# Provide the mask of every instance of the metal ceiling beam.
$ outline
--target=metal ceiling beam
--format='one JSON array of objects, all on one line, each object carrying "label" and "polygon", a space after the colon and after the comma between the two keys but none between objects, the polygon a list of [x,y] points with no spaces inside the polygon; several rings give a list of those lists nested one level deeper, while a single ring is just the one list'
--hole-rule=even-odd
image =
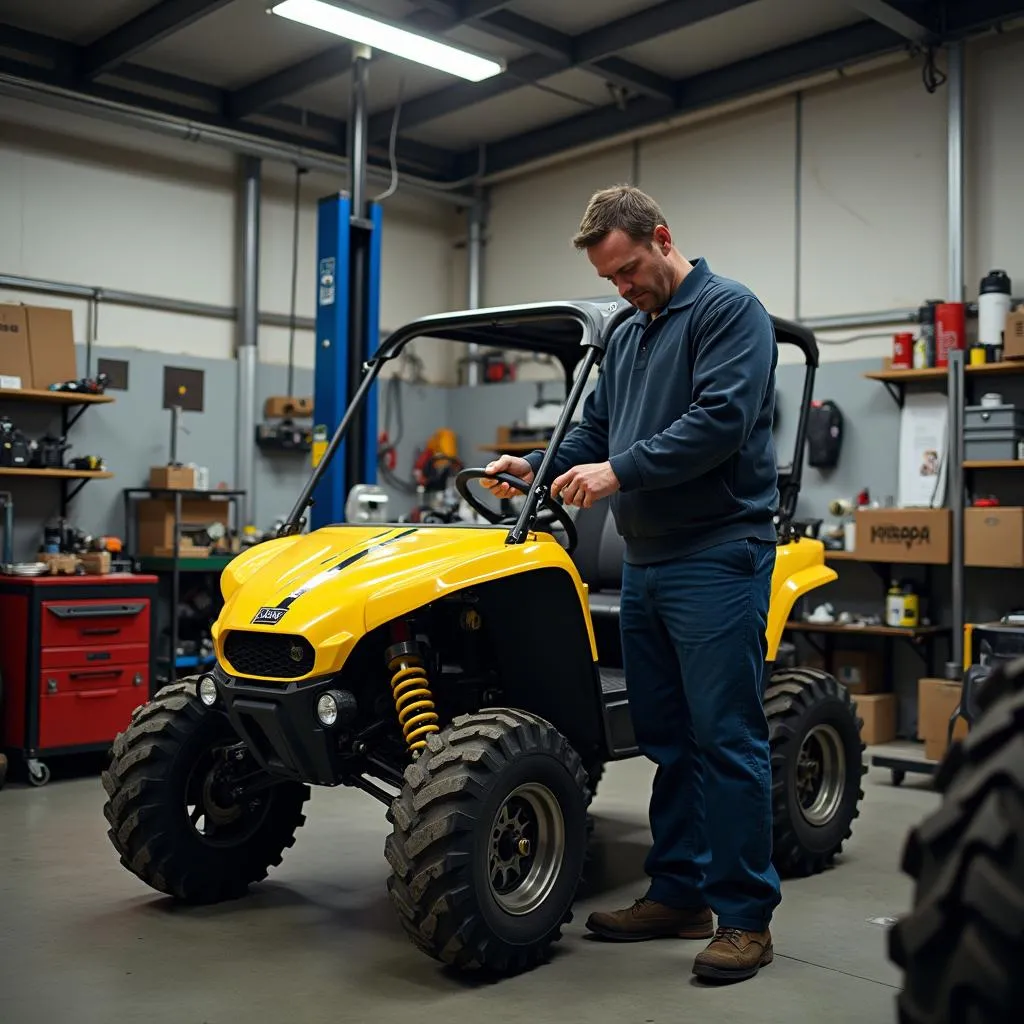
[{"label": "metal ceiling beam", "polygon": [[[486,173],[497,173],[574,148],[592,143],[718,103],[738,98],[867,58],[898,50],[908,45],[902,37],[881,25],[870,21],[832,32],[680,81],[676,102],[668,103],[642,97],[622,107],[611,105],[488,145],[484,154]],[[462,154],[455,172],[461,177],[477,165],[480,153],[475,149]]]},{"label": "metal ceiling beam", "polygon": [[[335,157],[344,154],[346,134],[344,121],[278,104],[262,112],[265,122],[240,124],[229,115],[227,91],[177,75],[129,63],[120,64],[109,76],[109,83],[75,80],[67,70],[74,67],[79,48],[59,40],[0,24],[0,36],[6,47],[35,59],[51,61],[51,68],[0,55],[0,72],[45,86],[59,86],[86,97],[109,100],[151,112],[172,116],[197,125],[219,129],[240,129],[270,141],[302,146]],[[454,178],[454,152],[400,137],[395,150],[400,171],[442,180]],[[372,164],[379,170],[388,170],[388,154],[386,146],[371,146]],[[147,88],[160,91],[160,96],[145,92]],[[169,99],[166,94],[180,96],[179,100]]]},{"label": "metal ceiling beam", "polygon": [[936,26],[930,17],[926,18],[920,16],[927,12],[916,10],[911,14],[905,5],[893,0],[847,0],[848,5],[873,20],[915,43],[924,44],[934,41],[938,34]]},{"label": "metal ceiling beam", "polygon": [[579,62],[593,61],[718,16],[747,5],[756,0],[666,0],[666,1],[587,31],[575,39],[575,54]]},{"label": "metal ceiling beam", "polygon": [[91,79],[111,70],[134,55],[227,5],[234,0],[162,0],[154,6],[109,32],[85,48],[81,55],[79,68],[82,76]]},{"label": "metal ceiling beam", "polygon": [[[566,36],[517,16],[503,15],[505,29],[495,29],[494,35],[515,27],[521,43],[526,44],[529,32],[536,32],[532,48],[541,51],[512,61],[504,74],[480,83],[456,83],[402,105],[401,120],[402,128],[413,127],[551,76],[569,68],[579,68],[657,100],[675,99],[675,87],[671,81],[620,57],[611,56],[616,52],[743,6],[755,0],[669,0],[655,6],[576,36]],[[390,129],[394,110],[386,110],[370,118],[369,135],[379,138]],[[488,33],[495,17],[475,19],[472,26]]]}]

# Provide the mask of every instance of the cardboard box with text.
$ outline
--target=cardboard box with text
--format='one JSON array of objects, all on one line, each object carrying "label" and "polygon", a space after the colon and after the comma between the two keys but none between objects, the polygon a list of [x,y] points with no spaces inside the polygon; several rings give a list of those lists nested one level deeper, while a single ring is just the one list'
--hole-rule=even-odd
[{"label": "cardboard box with text", "polygon": [[880,509],[860,509],[855,512],[856,530],[856,555],[866,560],[920,564],[948,564],[950,560],[951,540],[951,516],[948,508],[884,508]]},{"label": "cardboard box with text", "polygon": [[4,303],[0,305],[0,388],[9,389],[32,389],[32,373],[27,322],[24,305]]}]

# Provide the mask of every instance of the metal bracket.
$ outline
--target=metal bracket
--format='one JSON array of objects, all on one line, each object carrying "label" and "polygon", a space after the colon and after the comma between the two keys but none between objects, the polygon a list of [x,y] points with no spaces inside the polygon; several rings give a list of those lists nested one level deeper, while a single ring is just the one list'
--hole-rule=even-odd
[{"label": "metal bracket", "polygon": [[898,407],[902,409],[904,405],[904,389],[903,385],[889,381],[883,381],[884,386],[891,396]]}]

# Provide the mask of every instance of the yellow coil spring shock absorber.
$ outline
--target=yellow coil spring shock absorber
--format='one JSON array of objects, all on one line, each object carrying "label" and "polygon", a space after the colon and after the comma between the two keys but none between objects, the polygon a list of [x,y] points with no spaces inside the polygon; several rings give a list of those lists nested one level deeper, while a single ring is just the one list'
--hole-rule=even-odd
[{"label": "yellow coil spring shock absorber", "polygon": [[427,675],[415,641],[405,640],[390,645],[385,654],[388,669],[392,674],[390,682],[400,725],[410,752],[415,755],[426,746],[426,736],[439,731],[438,718]]}]

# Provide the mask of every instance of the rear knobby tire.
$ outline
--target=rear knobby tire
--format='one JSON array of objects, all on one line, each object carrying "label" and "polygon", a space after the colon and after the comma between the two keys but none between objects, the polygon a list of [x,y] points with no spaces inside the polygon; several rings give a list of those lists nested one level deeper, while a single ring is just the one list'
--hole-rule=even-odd
[{"label": "rear knobby tire", "polygon": [[[110,765],[101,778],[109,799],[104,807],[109,837],[124,866],[152,888],[185,903],[208,904],[244,896],[250,884],[263,880],[271,867],[281,864],[283,851],[294,844],[294,833],[305,821],[302,809],[310,788],[288,781],[258,792],[255,806],[219,807],[203,791],[203,765],[217,747],[239,742],[225,715],[205,707],[197,697],[195,678],[165,686],[151,702],[135,709],[129,727],[114,740]],[[206,822],[221,821],[219,834],[204,837],[193,825],[187,807],[199,799],[208,811]]]},{"label": "rear knobby tire", "polygon": [[846,687],[826,672],[811,668],[779,669],[771,675],[765,695],[765,710],[769,725],[772,778],[772,800],[774,827],[773,861],[780,876],[797,877],[819,873],[830,865],[852,833],[852,823],[859,814],[859,804],[863,797],[861,780],[868,767],[863,763],[864,745],[860,736],[861,722]]},{"label": "rear knobby tire", "polygon": [[[393,870],[386,886],[406,933],[423,952],[447,965],[501,975],[523,972],[544,960],[567,922],[582,873],[586,844],[587,777],[576,750],[549,722],[519,710],[495,709],[458,717],[443,732],[430,736],[426,748],[405,773],[405,784],[388,815],[395,828],[385,843],[385,855]],[[509,870],[496,870],[497,858],[506,858],[512,849],[525,857]],[[526,838],[533,856],[521,854],[517,837]]]},{"label": "rear knobby tire", "polygon": [[[943,795],[942,806],[911,832],[903,850],[902,869],[916,882],[913,909],[889,931],[889,956],[904,972],[904,984],[897,1001],[900,1024],[996,1024],[1019,1019],[1024,1003],[1024,722],[1024,692],[1010,693],[983,712],[965,739],[953,745],[937,771],[935,786]],[[1018,671],[1024,684],[1024,661]]]}]

